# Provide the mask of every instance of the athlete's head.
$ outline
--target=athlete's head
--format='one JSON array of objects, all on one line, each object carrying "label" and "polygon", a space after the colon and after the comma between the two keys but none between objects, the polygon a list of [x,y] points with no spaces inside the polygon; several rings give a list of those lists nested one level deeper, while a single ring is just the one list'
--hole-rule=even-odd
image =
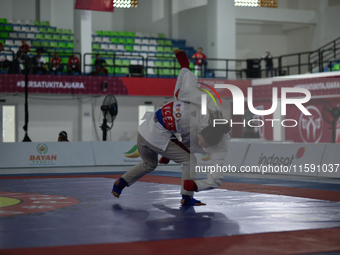
[{"label": "athlete's head", "polygon": [[216,112],[211,112],[210,115],[209,125],[203,129],[200,133],[198,140],[198,144],[199,146],[204,148],[216,145],[221,141],[222,137],[230,131],[230,127],[229,124],[217,125],[213,126],[213,120],[216,119],[222,119],[222,115],[220,111],[214,111]]},{"label": "athlete's head", "polygon": [[198,53],[202,53],[203,49],[204,48],[200,47],[198,49]]}]

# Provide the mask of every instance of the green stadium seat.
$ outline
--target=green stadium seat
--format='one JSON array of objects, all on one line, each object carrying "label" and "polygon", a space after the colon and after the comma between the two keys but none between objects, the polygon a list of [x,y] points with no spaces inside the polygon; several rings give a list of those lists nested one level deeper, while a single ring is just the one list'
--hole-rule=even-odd
[{"label": "green stadium seat", "polygon": [[45,40],[52,40],[52,35],[50,34],[45,34],[44,37]]},{"label": "green stadium seat", "polygon": [[59,41],[61,41],[62,40],[60,35],[59,34],[55,34],[52,36],[52,40]]},{"label": "green stadium seat", "polygon": [[116,74],[121,74],[120,67],[115,67],[115,69],[114,69]]},{"label": "green stadium seat", "polygon": [[13,30],[13,27],[11,26],[4,26],[4,30],[10,32],[14,31]]},{"label": "green stadium seat", "polygon": [[50,47],[57,48],[58,48],[58,42],[50,42]]},{"label": "green stadium seat", "polygon": [[122,60],[120,59],[115,59],[115,65],[118,66],[122,66]]},{"label": "green stadium seat", "polygon": [[55,32],[59,34],[62,34],[63,33],[63,29],[56,29],[56,31]]},{"label": "green stadium seat", "polygon": [[69,59],[68,57],[61,57],[61,64],[67,64]]},{"label": "green stadium seat", "polygon": [[69,40],[69,36],[67,35],[62,35],[61,38],[62,41],[68,41]]},{"label": "green stadium seat", "polygon": [[[56,49],[55,52],[59,53],[63,53],[65,51],[62,49]],[[58,46],[59,48],[59,45]]]},{"label": "green stadium seat", "polygon": [[44,40],[44,35],[42,34],[36,34],[36,39],[39,40]]},{"label": "green stadium seat", "polygon": [[165,45],[165,41],[163,40],[157,40],[158,45]]},{"label": "green stadium seat", "polygon": [[56,33],[56,29],[54,28],[50,28],[52,27],[48,28],[47,29],[47,33]]},{"label": "green stadium seat", "polygon": [[74,48],[74,44],[72,42],[68,42],[67,44],[67,48],[68,48],[71,49],[69,48],[73,49]]},{"label": "green stadium seat", "polygon": [[63,48],[63,49],[67,48],[67,46],[65,42],[59,42],[58,46],[59,44],[59,48]]},{"label": "green stadium seat", "polygon": [[47,29],[42,27],[40,27],[39,30],[40,33],[47,33]]},{"label": "green stadium seat", "polygon": [[107,65],[112,66],[113,66],[113,59],[106,59],[106,61]]},{"label": "green stadium seat", "polygon": [[50,26],[49,21],[42,21],[41,24],[43,26]]},{"label": "green stadium seat", "polygon": [[104,31],[104,36],[112,36],[112,32],[110,31]]},{"label": "green stadium seat", "polygon": [[121,74],[129,74],[129,68],[127,67],[122,67],[120,70]]},{"label": "green stadium seat", "polygon": [[113,31],[112,34],[112,36],[119,37],[119,32],[117,31]]},{"label": "green stadium seat", "polygon": [[113,67],[106,67],[108,71],[109,74],[113,74],[113,69],[114,71]]},{"label": "green stadium seat", "polygon": [[164,52],[172,53],[173,52],[171,47],[164,47]]},{"label": "green stadium seat", "polygon": [[72,41],[74,40],[74,35],[70,35],[69,40]]},{"label": "green stadium seat", "polygon": [[134,51],[133,48],[133,46],[129,45],[125,45],[125,50],[128,51]]},{"label": "green stadium seat", "polygon": [[156,57],[159,59],[164,59],[163,54],[159,53],[156,53]]},{"label": "green stadium seat", "polygon": [[158,46],[157,49],[158,52],[164,52],[164,47],[160,46]]},{"label": "green stadium seat", "polygon": [[335,64],[332,69],[332,71],[340,71],[340,64]]},{"label": "green stadium seat", "polygon": [[8,24],[7,19],[5,18],[0,18],[0,24]]},{"label": "green stadium seat", "polygon": [[41,43],[41,47],[46,47],[46,48],[50,47],[50,45],[48,41],[42,41]]},{"label": "green stadium seat", "polygon": [[118,38],[112,38],[110,39],[111,43],[116,44],[118,44]]},{"label": "green stadium seat", "polygon": [[32,44],[33,47],[41,47],[41,45],[40,41],[33,41]]},{"label": "green stadium seat", "polygon": [[124,38],[119,38],[118,41],[119,44],[126,44],[126,39]]},{"label": "green stadium seat", "polygon": [[71,29],[64,29],[64,33],[67,34],[72,34],[72,33]]},{"label": "green stadium seat", "polygon": [[73,49],[65,49],[64,51],[65,53],[69,53],[71,56],[73,52]]},{"label": "green stadium seat", "polygon": [[171,68],[170,67],[170,62],[166,61],[163,62],[163,67]]},{"label": "green stadium seat", "polygon": [[134,44],[134,39],[129,38],[127,39],[126,40],[126,44]]},{"label": "green stadium seat", "polygon": [[127,35],[129,37],[136,37],[135,33],[133,32],[128,32]]},{"label": "green stadium seat", "polygon": [[102,31],[96,31],[97,35],[99,36],[103,36],[104,34],[104,32]]},{"label": "green stadium seat", "polygon": [[170,40],[165,40],[165,44],[164,45],[168,46],[172,46],[172,41]]},{"label": "green stadium seat", "polygon": [[34,22],[34,26],[40,26],[41,25],[40,21],[36,20]]},{"label": "green stadium seat", "polygon": [[101,49],[100,44],[93,44],[92,47],[93,50],[100,50]]},{"label": "green stadium seat", "polygon": [[5,40],[1,39],[0,38],[0,42],[5,46]]},{"label": "green stadium seat", "polygon": [[158,37],[164,39],[166,38],[164,34],[165,33],[160,33],[159,32]]},{"label": "green stadium seat", "polygon": [[130,65],[130,61],[128,60],[122,60],[122,66],[129,66]]},{"label": "green stadium seat", "polygon": [[178,70],[177,68],[175,71],[176,76],[178,76],[180,72],[179,68]]},{"label": "green stadium seat", "polygon": [[9,33],[7,32],[1,32],[0,35],[1,38],[5,38],[5,39],[9,38]]},{"label": "green stadium seat", "polygon": [[2,25],[0,25],[0,31],[4,31],[4,26]]},{"label": "green stadium seat", "polygon": [[163,67],[163,65],[162,61],[155,61],[154,63],[156,67]]},{"label": "green stadium seat", "polygon": [[127,32],[121,31],[120,33],[119,31],[119,36],[122,37],[127,37]]},{"label": "green stadium seat", "polygon": [[191,61],[190,63],[189,69],[190,67],[190,69],[194,69],[195,67],[193,63]]}]

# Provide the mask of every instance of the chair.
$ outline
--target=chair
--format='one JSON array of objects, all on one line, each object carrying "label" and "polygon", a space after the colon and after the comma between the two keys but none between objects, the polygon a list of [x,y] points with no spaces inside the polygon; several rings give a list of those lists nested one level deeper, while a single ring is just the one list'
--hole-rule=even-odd
[{"label": "chair", "polygon": [[123,67],[121,68],[120,69],[120,73],[123,74],[129,74],[129,68],[127,67]]},{"label": "chair", "polygon": [[47,33],[47,29],[43,27],[40,27],[39,30],[40,33]]},{"label": "chair", "polygon": [[22,31],[21,26],[13,26],[12,29],[12,31]]},{"label": "chair", "polygon": [[59,47],[59,48],[66,49],[67,48],[67,44],[64,42],[60,42],[58,43]]},{"label": "chair", "polygon": [[22,41],[20,40],[14,40],[14,45],[19,46],[23,45],[22,44]]},{"label": "chair", "polygon": [[164,47],[160,46],[158,46],[157,49],[158,52],[164,52]]},{"label": "chair", "polygon": [[52,40],[59,41],[61,41],[61,36],[59,34],[55,34],[52,36]]},{"label": "chair", "polygon": [[119,31],[119,36],[122,37],[127,37],[127,32],[121,31],[120,33]]},{"label": "chair", "polygon": [[31,20],[26,20],[25,23],[26,25],[30,25],[30,26],[34,25],[34,22]]},{"label": "chair", "polygon": [[159,40],[157,41],[158,45],[165,45],[165,41],[163,40]]},{"label": "chair", "polygon": [[157,52],[156,46],[149,46],[148,49],[149,47],[149,51],[153,52]]},{"label": "chair", "polygon": [[147,39],[142,39],[142,44],[146,44],[149,45],[149,40]]},{"label": "chair", "polygon": [[127,35],[129,37],[136,37],[135,33],[133,32],[128,32]]},{"label": "chair", "polygon": [[124,45],[120,44],[117,45],[117,50],[120,51],[125,51],[125,49]]},{"label": "chair", "polygon": [[107,59],[105,60],[107,65],[109,66],[113,66],[113,59]]},{"label": "chair", "polygon": [[[13,27],[11,26],[4,26],[4,30],[8,32],[12,32],[13,31]],[[20,29],[20,31],[21,31],[21,30]]]},{"label": "chair", "polygon": [[104,50],[109,50],[108,44],[101,44],[101,49]]},{"label": "chair", "polygon": [[170,40],[165,40],[165,45],[170,46],[172,46],[172,41]]},{"label": "chair", "polygon": [[137,45],[133,45],[133,50],[136,51],[141,51],[141,46]]},{"label": "chair", "polygon": [[103,37],[102,40],[103,43],[110,43],[110,38],[108,37]]},{"label": "chair", "polygon": [[67,44],[67,48],[72,49],[74,48],[74,44],[72,42],[68,42]]},{"label": "chair", "polygon": [[166,38],[164,34],[165,33],[159,33],[158,35],[158,39],[159,38],[165,39]]},{"label": "chair", "polygon": [[42,21],[41,24],[43,26],[50,26],[49,21]]},{"label": "chair", "polygon": [[73,41],[74,39],[74,35],[70,34],[69,39],[69,41]]},{"label": "chair", "polygon": [[33,22],[34,26],[41,26],[41,25],[40,21],[36,20]]},{"label": "chair", "polygon": [[125,45],[125,49],[126,51],[130,51],[130,52],[134,51],[134,47],[130,45]]},{"label": "chair", "polygon": [[63,29],[56,29],[55,33],[62,34],[63,33]]},{"label": "chair", "polygon": [[33,33],[27,33],[26,35],[28,39],[35,39],[35,34]]},{"label": "chair", "polygon": [[127,39],[126,40],[126,44],[134,44],[134,39],[129,38]]},{"label": "chair", "polygon": [[7,32],[1,32],[0,35],[1,38],[10,38],[9,35],[9,33]]},{"label": "chair", "polygon": [[137,37],[143,37],[143,33],[141,32],[136,32],[135,35]]},{"label": "chair", "polygon": [[118,39],[116,38],[112,38],[110,39],[111,43],[116,44],[118,44]]},{"label": "chair", "polygon": [[150,39],[149,42],[150,45],[158,45],[157,42],[158,41],[154,39]]},{"label": "chair", "polygon": [[41,45],[40,41],[33,41],[32,44],[33,47],[38,47],[36,48],[41,47]]},{"label": "chair", "polygon": [[25,21],[21,19],[17,19],[16,22],[16,24],[25,24]]},{"label": "chair", "polygon": [[156,33],[151,33],[150,36],[152,38],[158,38],[158,34]]},{"label": "chair", "polygon": [[36,34],[35,37],[37,40],[44,40],[44,35],[42,34]]},{"label": "chair", "polygon": [[0,18],[0,24],[7,24],[8,23],[6,18]]},{"label": "chair", "polygon": [[92,37],[94,38],[93,41],[96,42],[102,42],[102,37],[96,36]]},{"label": "chair", "polygon": [[150,75],[156,75],[155,71],[154,73],[154,68],[148,68],[147,70],[147,74]]},{"label": "chair", "polygon": [[129,66],[130,65],[130,61],[128,60],[122,60],[122,66]]},{"label": "chair", "polygon": [[124,38],[119,38],[118,41],[119,44],[126,44],[126,39]]},{"label": "chair", "polygon": [[52,40],[52,35],[50,34],[45,34],[44,37],[45,40]]},{"label": "chair", "polygon": [[104,35],[103,31],[98,31],[100,30],[96,31],[96,34],[99,36],[103,36]]},{"label": "chair", "polygon": [[41,47],[46,47],[46,48],[50,47],[50,45],[48,41],[42,41],[41,43]]},{"label": "chair", "polygon": [[136,38],[135,40],[134,38],[134,43],[137,44],[142,44],[142,40],[138,38]]},{"label": "chair", "polygon": [[57,48],[58,48],[58,42],[50,42],[50,47]]},{"label": "chair", "polygon": [[30,30],[30,28],[26,26],[22,26],[21,29],[23,32],[29,32]]},{"label": "chair", "polygon": [[117,49],[116,45],[112,44],[109,44],[109,50],[113,50],[113,51],[117,50]]},{"label": "chair", "polygon": [[111,37],[112,36],[112,32],[110,31],[104,31],[104,36],[110,36]]},{"label": "chair", "polygon": [[62,35],[61,38],[62,41],[68,41],[69,40],[69,36],[67,35]]},{"label": "chair", "polygon": [[72,33],[71,29],[64,29],[64,33],[67,34],[72,34]]},{"label": "chair", "polygon": [[119,36],[119,32],[117,31],[113,31],[111,34],[112,36],[117,37]]},{"label": "chair", "polygon": [[332,69],[332,71],[340,71],[340,65],[338,62],[336,65],[335,63]]},{"label": "chair", "polygon": [[40,32],[39,31],[37,27],[30,27],[30,31],[36,33]]},{"label": "chair", "polygon": [[10,32],[9,35],[10,38],[18,38],[18,36],[16,32]]},{"label": "chair", "polygon": [[50,28],[52,27],[48,28],[47,29],[47,33],[56,33],[56,29],[54,28]]},{"label": "chair", "polygon": [[149,51],[149,46],[147,46],[143,45],[140,50],[143,51]]},{"label": "chair", "polygon": [[95,50],[100,50],[101,49],[100,44],[96,44],[96,43],[92,45],[92,49]]}]

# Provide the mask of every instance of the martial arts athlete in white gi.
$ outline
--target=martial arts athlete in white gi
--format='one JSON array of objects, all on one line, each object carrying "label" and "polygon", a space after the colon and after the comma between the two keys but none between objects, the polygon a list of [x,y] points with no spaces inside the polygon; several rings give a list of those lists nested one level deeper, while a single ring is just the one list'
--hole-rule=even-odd
[{"label": "martial arts athlete in white gi", "polygon": [[[205,153],[209,154],[214,166],[223,164],[227,151],[227,134],[229,131],[229,126],[225,125],[216,125],[214,128],[212,124],[213,119],[221,119],[222,115],[220,109],[208,98],[207,102],[208,114],[204,115],[201,114],[201,97],[202,93],[197,86],[197,80],[193,73],[189,70],[190,61],[184,51],[180,50],[174,50],[176,56],[181,66],[181,70],[176,82],[175,93],[176,100],[166,104],[154,113],[147,113],[144,117],[145,121],[139,126],[138,130],[137,145],[142,161],[127,172],[119,179],[114,182],[112,193],[115,197],[119,197],[122,191],[126,186],[130,186],[142,177],[155,169],[158,164],[158,154],[162,155],[159,163],[168,163],[170,159],[182,165],[182,184],[181,191],[182,197],[181,204],[186,205],[206,205],[193,198],[194,191],[199,191],[217,188],[221,185],[223,174],[216,172],[208,174],[207,179],[201,180],[195,180],[195,167],[197,163],[193,153]],[[176,139],[176,133],[181,135],[182,142]]]}]

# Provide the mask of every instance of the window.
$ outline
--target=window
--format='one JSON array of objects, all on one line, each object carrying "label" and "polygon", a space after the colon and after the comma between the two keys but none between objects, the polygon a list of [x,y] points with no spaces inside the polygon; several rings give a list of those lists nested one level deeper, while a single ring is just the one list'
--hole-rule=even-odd
[{"label": "window", "polygon": [[234,0],[234,4],[235,6],[248,7],[266,7],[277,8],[278,3],[278,0]]}]

